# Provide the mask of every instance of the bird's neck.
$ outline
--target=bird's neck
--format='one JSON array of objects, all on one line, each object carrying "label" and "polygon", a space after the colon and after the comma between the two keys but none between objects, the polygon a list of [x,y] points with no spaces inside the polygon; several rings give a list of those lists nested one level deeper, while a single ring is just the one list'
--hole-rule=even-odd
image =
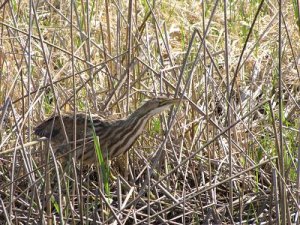
[{"label": "bird's neck", "polygon": [[139,136],[140,134],[144,128],[147,122],[152,116],[152,115],[147,114],[136,111],[127,118],[128,119],[123,122],[126,123],[128,127],[132,127],[133,132],[137,129],[141,132],[137,132]]},{"label": "bird's neck", "polygon": [[[115,157],[128,151],[142,133],[145,126],[150,117],[150,116],[146,115],[142,116],[142,117],[135,114],[130,115],[127,119],[115,121],[115,123],[113,127],[114,130],[118,130],[118,131],[115,136],[113,136],[111,140],[112,144],[111,143],[108,147],[111,154],[111,157]],[[113,144],[116,143],[118,144]]]},{"label": "bird's neck", "polygon": [[139,109],[138,109],[134,112],[127,118],[130,120],[135,120],[139,118],[144,118],[148,113],[143,111],[140,107]]}]

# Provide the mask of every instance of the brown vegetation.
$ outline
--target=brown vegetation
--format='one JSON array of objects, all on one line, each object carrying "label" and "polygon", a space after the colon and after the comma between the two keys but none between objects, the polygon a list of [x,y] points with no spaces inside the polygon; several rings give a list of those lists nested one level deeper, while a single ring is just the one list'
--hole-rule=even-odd
[{"label": "brown vegetation", "polygon": [[[198,224],[299,223],[299,155],[300,81],[299,68],[300,56],[299,27],[299,6],[287,0],[281,7],[277,1],[175,1],[78,1],[74,2],[57,0],[41,1],[3,1],[0,6],[0,224],[89,224]],[[103,162],[86,168],[71,158],[67,166],[61,165],[47,140],[39,140],[33,133],[34,127],[53,114],[89,112],[116,118],[125,117],[139,107],[143,101],[158,96],[180,97],[186,99],[185,104],[178,105],[151,120],[146,130],[126,156],[112,161],[110,167]],[[97,156],[99,148],[95,137]]]}]

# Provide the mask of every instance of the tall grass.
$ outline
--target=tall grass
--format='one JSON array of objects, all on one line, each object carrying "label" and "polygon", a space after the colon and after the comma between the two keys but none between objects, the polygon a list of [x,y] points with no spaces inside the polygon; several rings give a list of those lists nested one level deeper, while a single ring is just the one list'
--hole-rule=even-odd
[{"label": "tall grass", "polygon": [[[144,224],[231,224],[268,223],[287,224],[298,223],[300,174],[299,125],[300,76],[299,71],[299,1],[227,1],[162,1],[63,1],[56,0],[31,2],[17,0],[0,2],[0,224],[78,224]],[[93,137],[98,163],[87,167],[81,166],[71,157],[68,171],[60,165],[60,159],[47,147],[47,140],[38,140],[33,134],[34,126],[51,115],[81,111],[96,113],[110,119],[126,117],[142,104],[143,100],[156,96],[183,97],[186,101],[177,109],[172,109],[152,119],[146,130],[129,152],[129,168],[124,168],[124,158],[120,157],[110,163],[101,155],[101,145],[97,136]],[[128,176],[122,176],[125,169]]]}]

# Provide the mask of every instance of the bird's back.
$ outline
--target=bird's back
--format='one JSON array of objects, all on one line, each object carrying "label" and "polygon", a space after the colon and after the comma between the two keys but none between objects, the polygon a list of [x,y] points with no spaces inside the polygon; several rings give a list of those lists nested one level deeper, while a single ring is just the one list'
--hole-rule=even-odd
[{"label": "bird's back", "polygon": [[[56,142],[61,143],[66,142],[64,131],[65,129],[66,134],[70,142],[74,140],[74,114],[66,114],[62,116],[62,120],[64,125],[64,129],[58,115],[51,117],[39,125],[35,129],[35,134],[41,137],[45,137],[51,139],[52,142]],[[85,133],[87,134],[92,131],[92,127],[94,123],[101,123],[103,118],[98,116],[92,115],[92,122],[88,114],[78,113],[76,116],[76,139],[83,139]]]},{"label": "bird's back", "polygon": [[[64,154],[67,150],[66,146],[67,142],[66,135],[69,143],[74,143],[74,114],[66,114],[61,117],[64,125],[64,129],[58,115],[51,117],[40,124],[36,127],[34,131],[37,136],[44,137],[48,138],[50,141],[54,150],[60,154]],[[89,115],[82,113],[78,113],[76,116],[76,147],[80,150],[78,151],[78,156],[82,156],[82,148],[79,147],[84,145],[86,149],[92,149],[92,153],[89,157],[92,159],[88,161],[94,161],[94,146],[92,142],[93,130],[93,126],[101,127],[101,129],[98,128],[99,132],[101,132],[102,128],[105,128],[107,122],[103,120],[103,118],[99,116],[94,115],[93,114],[91,118]]]}]

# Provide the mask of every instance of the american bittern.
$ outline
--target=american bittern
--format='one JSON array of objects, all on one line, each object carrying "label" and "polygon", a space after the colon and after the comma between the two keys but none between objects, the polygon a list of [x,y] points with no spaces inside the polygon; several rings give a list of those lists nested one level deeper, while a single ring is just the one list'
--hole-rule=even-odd
[{"label": "american bittern", "polygon": [[[104,159],[112,159],[129,150],[136,140],[141,134],[148,120],[153,116],[163,111],[168,108],[173,104],[180,102],[180,99],[155,98],[147,102],[133,113],[126,119],[115,120],[111,121],[103,119],[102,117],[93,115],[91,119],[89,115],[81,113],[76,114],[76,125],[77,129],[76,136],[76,156],[78,160],[82,159],[84,164],[88,164],[96,161],[94,145],[92,138],[93,134],[93,128],[94,126],[95,133],[99,138],[102,154]],[[67,151],[65,134],[59,116],[54,116],[43,122],[35,128],[35,134],[39,136],[48,138],[57,154],[63,154]],[[67,136],[70,143],[74,142],[74,115],[63,115],[62,118]]]}]

